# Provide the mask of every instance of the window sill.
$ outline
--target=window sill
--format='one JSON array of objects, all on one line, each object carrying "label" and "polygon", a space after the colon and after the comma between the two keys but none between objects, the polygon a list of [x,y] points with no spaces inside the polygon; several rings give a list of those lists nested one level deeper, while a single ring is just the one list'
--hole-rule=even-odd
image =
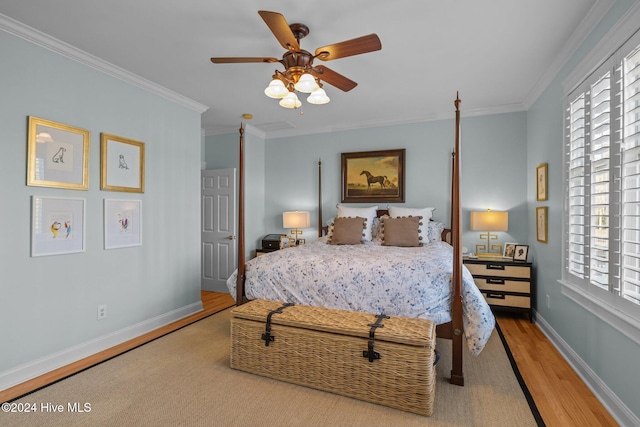
[{"label": "window sill", "polygon": [[640,321],[636,320],[612,305],[608,304],[597,298],[589,294],[585,293],[584,289],[564,281],[558,280],[562,287],[562,294],[566,296],[588,311],[593,314],[618,331],[632,340],[637,344],[640,344]]}]

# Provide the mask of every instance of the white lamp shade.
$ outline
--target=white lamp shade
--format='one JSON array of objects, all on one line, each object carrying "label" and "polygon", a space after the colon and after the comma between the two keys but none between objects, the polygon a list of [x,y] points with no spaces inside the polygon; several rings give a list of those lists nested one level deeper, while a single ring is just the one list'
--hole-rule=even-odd
[{"label": "white lamp shade", "polygon": [[293,228],[297,229],[310,227],[310,212],[306,211],[296,211],[292,212],[283,212],[283,228]]},{"label": "white lamp shade", "polygon": [[308,102],[312,104],[320,105],[328,103],[330,99],[326,94],[326,93],[322,88],[318,88],[311,93],[307,99],[307,103]]},{"label": "white lamp shade", "polygon": [[311,74],[306,73],[301,76],[299,80],[294,86],[297,91],[305,93],[310,93],[319,87],[315,79]]},{"label": "white lamp shade", "polygon": [[470,225],[470,229],[473,231],[508,231],[508,212],[496,212],[489,210],[485,211],[479,212],[471,212]]},{"label": "white lamp shade", "polygon": [[268,97],[278,99],[282,98],[288,94],[289,92],[280,79],[274,78],[270,83],[264,92]]},{"label": "white lamp shade", "polygon": [[301,103],[294,92],[290,92],[284,96],[280,101],[279,103],[282,107],[287,108],[297,108],[301,106]]}]

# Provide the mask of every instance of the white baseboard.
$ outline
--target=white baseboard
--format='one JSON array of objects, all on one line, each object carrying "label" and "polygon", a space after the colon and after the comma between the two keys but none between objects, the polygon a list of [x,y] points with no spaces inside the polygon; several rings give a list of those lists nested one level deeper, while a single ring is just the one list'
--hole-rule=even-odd
[{"label": "white baseboard", "polygon": [[13,368],[0,373],[0,391],[4,390],[39,376],[115,346],[193,314],[202,311],[202,302],[197,302],[172,311],[124,328],[86,342]]},{"label": "white baseboard", "polygon": [[535,317],[538,326],[574,370],[580,377],[617,422],[622,426],[640,426],[640,420],[597,375],[545,320],[538,312]]}]

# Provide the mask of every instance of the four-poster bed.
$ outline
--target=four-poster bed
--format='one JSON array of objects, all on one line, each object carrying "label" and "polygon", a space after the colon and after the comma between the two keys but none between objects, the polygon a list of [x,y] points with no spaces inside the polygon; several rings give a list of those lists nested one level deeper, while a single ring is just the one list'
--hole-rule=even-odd
[{"label": "four-poster bed", "polygon": [[[448,244],[436,241],[417,248],[387,248],[371,243],[338,248],[322,241],[323,228],[321,185],[321,161],[318,162],[318,244],[276,252],[288,252],[272,255],[268,262],[251,260],[251,271],[254,275],[250,290],[247,289],[247,266],[245,260],[244,233],[244,133],[241,125],[240,135],[238,251],[238,268],[236,277],[232,276],[228,282],[229,290],[235,295],[238,306],[254,298],[277,300],[282,302],[343,308],[374,313],[378,307],[388,311],[388,306],[379,302],[384,299],[405,300],[393,315],[428,318],[437,324],[437,337],[452,340],[452,365],[450,383],[464,386],[462,363],[463,342],[465,334],[470,351],[475,354],[479,353],[494,327],[494,319],[468,271],[463,271],[462,258],[460,204],[460,100],[456,97],[455,145],[452,157],[451,212],[451,229],[446,231]],[[345,274],[332,271],[333,265],[327,263],[333,258],[338,265],[348,259],[352,271],[359,258],[364,260],[366,251],[371,251],[378,258],[391,258],[394,262],[373,266],[374,262],[367,260],[363,266],[356,266],[361,283],[344,278]],[[360,296],[370,293],[371,284],[377,280],[375,276],[391,275],[390,271],[402,281],[396,286],[401,290],[385,289],[372,297],[375,301],[370,303]],[[318,270],[303,273],[306,277],[287,279],[298,284],[296,289],[271,289],[271,282],[279,282],[293,270],[300,271],[308,264],[314,265]],[[315,250],[320,254],[315,255],[319,261],[311,261],[307,258],[294,259]],[[328,290],[334,282],[342,282],[342,289]],[[395,284],[386,282],[378,284],[379,288],[394,288]],[[414,277],[410,275],[414,269],[423,276]],[[276,280],[269,276],[271,270],[275,271]],[[261,281],[270,289],[263,290]],[[383,250],[388,251],[381,255],[376,253]],[[433,309],[427,304],[432,304],[438,308]],[[355,292],[362,292],[355,295],[347,295]],[[441,312],[446,302],[445,313]],[[369,270],[375,271],[368,277]],[[434,296],[424,296],[431,292]],[[432,291],[429,287],[440,289]],[[308,289],[302,289],[306,283]]]}]

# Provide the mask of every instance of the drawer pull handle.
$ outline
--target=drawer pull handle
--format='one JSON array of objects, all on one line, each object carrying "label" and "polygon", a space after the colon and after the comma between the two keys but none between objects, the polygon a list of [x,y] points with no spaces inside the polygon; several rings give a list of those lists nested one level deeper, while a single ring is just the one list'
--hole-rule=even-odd
[{"label": "drawer pull handle", "polygon": [[505,284],[505,280],[504,279],[500,279],[490,278],[488,279],[486,279],[487,284],[492,284],[503,285]]},{"label": "drawer pull handle", "polygon": [[500,299],[505,299],[505,295],[503,294],[486,293],[487,297],[487,298]]},{"label": "drawer pull handle", "polygon": [[505,270],[505,266],[504,265],[494,264],[487,264],[486,267],[489,270]]}]

